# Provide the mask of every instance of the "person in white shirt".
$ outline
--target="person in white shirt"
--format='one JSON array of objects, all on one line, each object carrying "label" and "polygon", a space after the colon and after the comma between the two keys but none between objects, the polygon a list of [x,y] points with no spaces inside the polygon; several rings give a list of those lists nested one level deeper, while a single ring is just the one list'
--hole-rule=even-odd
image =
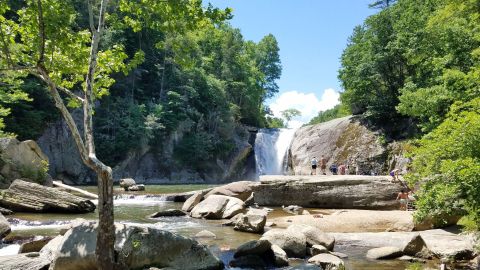
[{"label": "person in white shirt", "polygon": [[318,160],[317,161],[316,157],[313,157],[311,161],[311,175],[316,175],[316,171]]}]

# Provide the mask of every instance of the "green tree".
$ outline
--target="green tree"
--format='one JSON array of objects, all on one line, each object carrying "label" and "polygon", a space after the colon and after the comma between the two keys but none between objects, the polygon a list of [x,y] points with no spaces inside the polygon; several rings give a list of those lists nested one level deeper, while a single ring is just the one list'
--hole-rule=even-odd
[{"label": "green tree", "polygon": [[[131,57],[131,61],[127,62],[128,57],[120,43],[105,47],[99,46],[104,34],[105,28],[120,29],[131,27],[134,32],[140,30],[143,25],[153,28],[183,29],[194,28],[210,20],[220,20],[228,17],[229,10],[222,12],[209,6],[206,10],[201,5],[201,1],[150,1],[139,3],[124,1],[115,2],[111,13],[107,14],[108,0],[94,1],[88,1],[85,6],[77,5],[76,1],[40,0],[25,1],[21,8],[6,1],[0,2],[0,46],[1,52],[0,56],[1,84],[8,89],[15,89],[27,75],[35,76],[47,86],[56,106],[69,127],[83,162],[97,173],[99,194],[99,222],[97,237],[96,255],[99,269],[111,269],[124,267],[116,263],[114,251],[113,184],[111,169],[96,157],[93,129],[93,105],[96,100],[108,94],[109,87],[114,83],[111,73],[127,72],[143,60],[143,52],[138,51]],[[70,106],[83,106],[83,137],[78,128],[65,104],[60,92],[68,97]],[[79,13],[77,9],[84,11],[88,10],[88,19],[82,18],[85,24],[76,18]],[[169,18],[169,24],[157,25],[154,19],[158,17]],[[8,96],[19,96],[18,92],[3,92]],[[82,95],[77,95],[72,91],[82,89]],[[176,18],[182,18],[182,24],[176,24]],[[105,27],[105,17],[109,17],[108,25]]]},{"label": "green tree", "polygon": [[292,118],[296,117],[301,116],[301,112],[297,109],[293,108],[291,108],[281,111],[282,118],[283,117],[286,121],[286,126],[288,126],[288,122],[290,122]]},{"label": "green tree", "polygon": [[350,114],[347,108],[341,104],[339,104],[334,107],[334,108],[323,111],[320,111],[317,116],[316,116],[309,121],[308,125],[312,125],[321,123],[329,121],[338,118],[346,116]]}]

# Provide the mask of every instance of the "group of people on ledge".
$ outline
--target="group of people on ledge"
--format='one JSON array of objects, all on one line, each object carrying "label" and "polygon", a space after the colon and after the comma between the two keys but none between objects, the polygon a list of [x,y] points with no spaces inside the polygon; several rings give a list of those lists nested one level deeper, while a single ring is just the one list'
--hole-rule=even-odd
[{"label": "group of people on ledge", "polygon": [[[336,164],[331,164],[329,168],[330,173],[334,175],[337,175],[358,174],[358,166],[353,166],[354,170],[351,170],[352,165],[351,167],[348,163],[346,165],[345,163],[341,163],[337,166]],[[320,174],[325,175],[327,175],[326,168],[327,170],[327,159],[322,155],[319,161],[315,156],[311,160],[311,175],[316,175],[317,173],[317,169],[319,166],[320,170]]]}]

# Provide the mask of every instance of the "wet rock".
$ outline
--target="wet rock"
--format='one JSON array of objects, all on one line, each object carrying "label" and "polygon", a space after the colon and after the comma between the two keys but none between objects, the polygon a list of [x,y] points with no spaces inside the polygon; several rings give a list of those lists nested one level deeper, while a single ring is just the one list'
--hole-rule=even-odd
[{"label": "wet rock", "polygon": [[305,235],[307,243],[307,244],[311,246],[316,245],[321,245],[325,247],[329,250],[333,250],[333,249],[335,242],[335,238],[332,236],[323,232],[319,229],[315,227],[307,225],[299,224],[289,225],[288,230],[300,232]]},{"label": "wet rock", "polygon": [[416,258],[408,255],[404,255],[398,258],[397,259],[401,261],[415,262],[419,262],[424,263],[427,261],[425,260],[420,258]]},{"label": "wet rock", "polygon": [[296,205],[290,205],[286,207],[285,208],[282,204],[282,210],[283,210],[288,213],[297,215],[298,214],[302,212],[303,208],[303,207]]},{"label": "wet rock", "polygon": [[320,254],[324,253],[328,253],[328,249],[322,245],[313,245],[309,250],[310,255],[314,256]]},{"label": "wet rock", "polygon": [[265,224],[266,222],[266,215],[256,214],[252,213],[248,213],[246,214],[240,214],[240,215],[236,220],[234,224],[234,230],[242,231],[246,232],[255,233],[263,233]]},{"label": "wet rock", "polygon": [[0,215],[0,240],[4,238],[5,236],[11,232],[11,228],[9,223],[1,213]]},{"label": "wet rock", "polygon": [[[196,241],[170,232],[147,226],[133,226],[121,224],[115,224],[116,229],[115,248],[118,253],[123,255],[122,259],[125,265],[129,269],[143,269],[153,266],[164,268],[192,270],[197,269],[223,269],[223,263],[210,252],[205,246],[201,245]],[[68,231],[65,235],[58,248],[52,265],[50,270],[60,270],[67,269],[71,270],[90,269],[96,269],[95,251],[96,245],[96,236],[97,224],[93,222],[87,222],[75,227]]]},{"label": "wet rock", "polygon": [[53,212],[76,213],[84,213],[93,212],[96,207],[90,200],[77,196],[71,194],[67,192],[61,191],[54,188],[46,187],[38,184],[32,183],[17,179],[12,183],[8,189],[1,192],[0,195],[0,205],[17,212]]},{"label": "wet rock", "polygon": [[368,250],[366,257],[370,259],[380,260],[385,259],[392,259],[397,258],[403,255],[402,250],[396,247],[378,247],[380,248],[375,248]]},{"label": "wet rock", "polygon": [[185,216],[186,214],[186,213],[180,210],[176,209],[168,209],[166,210],[160,211],[153,214],[148,217],[151,218],[166,217],[181,216]]},{"label": "wet rock", "polygon": [[229,184],[213,188],[212,190],[205,195],[205,197],[208,197],[212,195],[222,195],[237,198],[243,201],[247,200],[252,194],[252,185],[256,185],[257,183],[256,182],[246,181],[239,181],[237,182],[229,183]]},{"label": "wet rock", "polygon": [[0,269],[5,270],[17,270],[21,269],[30,270],[47,270],[51,262],[47,259],[41,256],[38,256],[38,253],[33,254],[29,253],[25,253],[23,254],[14,255],[8,256],[0,256]]},{"label": "wet rock", "polygon": [[286,252],[288,256],[304,258],[306,254],[306,238],[304,234],[300,232],[290,230],[278,229],[272,229],[265,233],[261,238],[269,241],[273,245],[277,245]]},{"label": "wet rock", "polygon": [[127,190],[128,192],[128,188],[132,186],[136,185],[136,183],[134,179],[132,178],[122,178],[124,179],[120,179],[119,183],[120,187],[124,188],[126,192]]},{"label": "wet rock", "polygon": [[271,247],[271,245],[269,241],[262,239],[258,239],[260,240],[253,240],[245,243],[239,246],[234,254],[235,258],[247,255],[258,255],[260,256],[269,251]]},{"label": "wet rock", "polygon": [[138,185],[133,185],[128,187],[127,190],[130,191],[145,191],[145,185],[141,184],[136,184]]},{"label": "wet rock", "polygon": [[230,218],[243,211],[244,207],[244,203],[239,199],[232,197],[225,196],[221,195],[211,195],[205,199],[194,207],[191,212],[191,216],[195,218],[218,219],[223,219]]},{"label": "wet rock", "polygon": [[271,248],[274,258],[274,265],[277,267],[281,267],[288,266],[289,264],[287,253],[281,248],[277,245],[272,245]]},{"label": "wet rock", "polygon": [[240,268],[257,269],[266,269],[266,264],[264,260],[260,256],[256,255],[252,255],[250,254],[233,259],[229,264],[232,267]]},{"label": "wet rock", "polygon": [[338,269],[344,264],[343,260],[333,255],[325,253],[321,254],[319,254],[314,256],[309,259],[308,258],[308,263],[312,263],[313,264],[318,265],[325,269],[330,269],[335,270],[333,269]]},{"label": "wet rock", "polygon": [[13,214],[13,210],[12,212],[11,210],[0,207],[0,214],[5,215],[9,215]]},{"label": "wet rock", "polygon": [[203,196],[202,192],[195,192],[194,194],[185,201],[182,207],[182,210],[188,212],[189,212],[202,200]]},{"label": "wet rock", "polygon": [[255,203],[254,196],[254,192],[252,192],[250,196],[244,201],[246,207],[253,206]]},{"label": "wet rock", "polygon": [[39,252],[48,242],[52,240],[52,238],[50,237],[45,237],[45,238],[24,243],[21,245],[18,253],[22,253]]},{"label": "wet rock", "polygon": [[214,233],[207,230],[203,230],[199,232],[195,235],[195,238],[216,238],[216,235]]}]

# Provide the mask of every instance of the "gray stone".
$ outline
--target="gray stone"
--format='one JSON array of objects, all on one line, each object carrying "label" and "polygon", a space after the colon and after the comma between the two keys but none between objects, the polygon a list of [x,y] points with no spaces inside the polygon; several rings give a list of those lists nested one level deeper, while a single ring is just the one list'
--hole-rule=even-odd
[{"label": "gray stone", "polygon": [[90,200],[77,196],[71,194],[67,192],[61,191],[54,188],[47,187],[37,184],[24,181],[17,179],[10,186],[7,190],[1,191],[0,196],[0,205],[17,212],[55,212],[78,213],[82,213],[93,212],[96,207]]},{"label": "gray stone", "polygon": [[129,187],[132,186],[136,185],[136,183],[134,179],[132,178],[122,178],[124,179],[120,179],[119,182],[120,187],[125,188],[123,189],[128,190]]},{"label": "gray stone", "polygon": [[419,253],[425,250],[428,250],[425,242],[421,236],[419,235],[421,234],[417,234],[412,237],[412,238],[405,246],[403,249],[403,254],[411,256],[415,256]]},{"label": "gray stone", "polygon": [[11,232],[11,228],[9,223],[1,213],[0,214],[0,240],[4,238],[5,236]]},{"label": "gray stone", "polygon": [[304,234],[306,238],[307,244],[311,246],[316,245],[321,245],[325,247],[329,250],[333,250],[333,249],[335,242],[335,238],[332,236],[328,234],[323,232],[319,229],[315,227],[307,225],[299,224],[296,224],[289,226],[288,229],[289,230],[300,232]]},{"label": "gray stone", "polygon": [[42,151],[35,141],[29,140],[20,142],[15,138],[9,138],[5,137],[0,139],[0,189],[5,189],[9,187],[13,180],[21,178],[27,178],[31,179],[30,181],[44,184],[51,179],[47,176],[48,162],[48,158]]},{"label": "gray stone", "polygon": [[312,263],[313,264],[318,265],[325,269],[330,269],[335,270],[333,269],[338,269],[344,264],[343,260],[333,255],[325,253],[321,254],[319,254],[314,256],[309,259],[308,258],[308,263]]},{"label": "gray stone", "polygon": [[63,235],[58,235],[47,243],[45,246],[43,246],[39,253],[40,253],[41,257],[45,258],[51,262],[53,261],[55,254],[59,248],[59,247],[63,241]]},{"label": "gray stone", "polygon": [[18,252],[19,253],[23,253],[38,252],[53,238],[49,237],[44,237],[44,238],[37,240],[35,240],[21,244],[20,248]]},{"label": "gray stone", "polygon": [[247,255],[236,258],[235,258],[228,264],[232,267],[240,268],[257,269],[262,269],[262,270],[266,268],[266,264],[263,259],[259,256],[250,254],[251,255]]},{"label": "gray stone", "polygon": [[133,185],[128,187],[127,190],[130,191],[145,191],[145,185],[141,184],[136,184],[138,185]]},{"label": "gray stone", "polygon": [[263,215],[247,213],[248,214],[241,214],[241,216],[239,216],[235,222],[234,226],[234,230],[242,231],[246,232],[255,233],[263,233],[265,224],[266,222],[266,215]]},{"label": "gray stone", "polygon": [[0,269],[5,270],[47,270],[51,262],[47,259],[41,256],[38,256],[38,253],[35,254],[25,253],[23,254],[14,255],[8,256],[0,256]]},{"label": "gray stone", "polygon": [[[120,259],[128,269],[143,269],[152,266],[163,268],[170,268],[190,270],[199,269],[223,269],[223,263],[210,252],[205,246],[201,245],[196,241],[170,232],[147,226],[132,226],[121,224],[116,224],[115,249],[121,257]],[[93,222],[87,222],[75,227],[67,232],[57,250],[51,270],[60,270],[67,269],[71,270],[90,269],[96,269],[95,251],[96,243],[96,234],[97,224]]]},{"label": "gray stone", "polygon": [[288,213],[293,214],[298,214],[302,212],[303,208],[301,206],[295,205],[290,205],[286,207],[285,208],[282,204],[282,210],[283,210]]},{"label": "gray stone", "polygon": [[266,240],[262,239],[258,239],[260,240],[253,240],[245,243],[239,246],[234,254],[235,258],[247,255],[262,255],[268,251],[270,250],[271,246],[270,242]]},{"label": "gray stone", "polygon": [[325,246],[321,245],[314,245],[309,249],[310,251],[310,255],[314,256],[320,254],[324,253],[328,253],[328,250]]},{"label": "gray stone", "polygon": [[411,256],[405,255],[402,256],[398,258],[397,259],[401,261],[415,262],[419,262],[424,263],[427,261],[425,260],[420,258],[416,258]]},{"label": "gray stone", "polygon": [[301,258],[305,257],[306,253],[306,238],[303,233],[290,230],[278,229],[272,229],[265,233],[261,238],[269,241],[273,245],[277,245],[286,252],[288,256]]},{"label": "gray stone", "polygon": [[0,207],[0,214],[6,215],[10,215],[13,214],[13,210],[12,212],[11,210]]},{"label": "gray stone", "polygon": [[203,230],[199,232],[195,235],[195,238],[216,238],[216,235],[214,233],[207,230]]},{"label": "gray stone", "polygon": [[297,205],[302,207],[321,208],[352,209],[362,209],[385,210],[398,209],[398,201],[395,200],[398,192],[402,187],[399,183],[395,184],[391,183],[390,177],[384,176],[350,175],[332,175],[327,176],[319,175],[315,176],[305,175],[264,175],[260,177],[260,184],[252,187],[255,194],[255,202],[263,206]]},{"label": "gray stone", "polygon": [[253,191],[250,196],[244,201],[246,207],[249,207],[254,205],[255,204],[254,193]]},{"label": "gray stone", "polygon": [[149,216],[149,218],[167,217],[180,216],[184,216],[187,214],[181,210],[175,209],[166,209],[168,210],[163,210],[155,213]]},{"label": "gray stone", "polygon": [[288,266],[289,264],[287,253],[281,248],[277,245],[271,245],[271,249],[273,253],[274,259],[274,265],[277,267],[281,267]]},{"label": "gray stone", "polygon": [[182,210],[188,212],[189,212],[202,200],[203,196],[202,192],[195,192],[194,194],[185,201],[182,207]]},{"label": "gray stone", "polygon": [[256,185],[257,183],[256,182],[246,181],[239,181],[237,182],[229,183],[229,184],[213,188],[212,190],[205,195],[205,197],[209,197],[211,195],[221,195],[238,198],[239,199],[243,201],[247,200],[250,196],[252,193],[252,185]]},{"label": "gray stone", "polygon": [[370,259],[374,259],[378,260],[385,259],[392,259],[397,258],[403,255],[402,250],[396,247],[378,247],[380,248],[375,248],[368,250],[366,257]]},{"label": "gray stone", "polygon": [[191,216],[195,218],[218,219],[223,219],[230,218],[234,216],[243,211],[244,207],[243,201],[237,198],[220,195],[210,195],[201,202],[194,207],[191,212]]}]

